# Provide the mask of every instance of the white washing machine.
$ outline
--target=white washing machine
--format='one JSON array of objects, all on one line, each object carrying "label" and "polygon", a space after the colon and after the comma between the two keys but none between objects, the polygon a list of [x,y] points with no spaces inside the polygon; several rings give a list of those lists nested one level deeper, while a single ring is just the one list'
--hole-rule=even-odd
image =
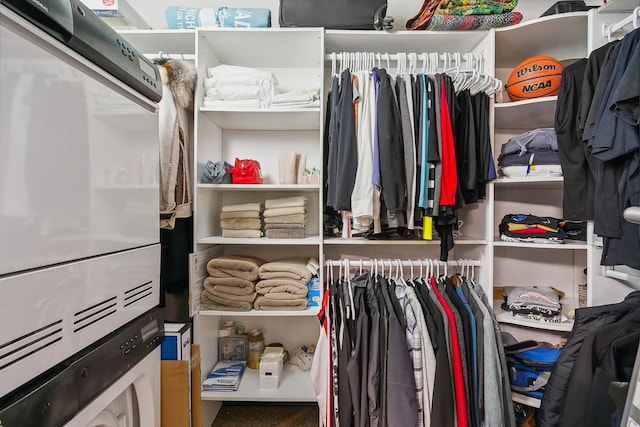
[{"label": "white washing machine", "polygon": [[160,348],[156,349],[136,365],[115,383],[101,394],[69,422],[65,427],[155,427],[160,426]]},{"label": "white washing machine", "polygon": [[0,400],[0,427],[160,427],[160,379],[161,375],[160,346],[163,330],[163,321],[160,309],[155,309],[113,332],[103,339],[29,382]]}]

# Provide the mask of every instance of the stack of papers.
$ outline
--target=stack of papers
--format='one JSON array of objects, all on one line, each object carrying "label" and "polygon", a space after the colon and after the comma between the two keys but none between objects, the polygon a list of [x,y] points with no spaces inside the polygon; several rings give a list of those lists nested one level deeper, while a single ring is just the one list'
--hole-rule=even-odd
[{"label": "stack of papers", "polygon": [[208,375],[202,385],[202,391],[237,391],[241,378],[246,367],[246,361],[242,361],[220,360],[214,367]]}]

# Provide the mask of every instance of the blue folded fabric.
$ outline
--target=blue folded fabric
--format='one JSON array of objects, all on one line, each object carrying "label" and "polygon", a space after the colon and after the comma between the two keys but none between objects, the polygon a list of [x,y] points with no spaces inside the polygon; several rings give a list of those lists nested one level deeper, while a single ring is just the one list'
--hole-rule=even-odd
[{"label": "blue folded fabric", "polygon": [[172,29],[192,29],[202,27],[226,27],[249,28],[264,28],[271,27],[271,13],[270,9],[260,8],[234,8],[228,7],[206,8],[200,8],[173,6],[168,6],[165,12],[167,23],[167,28]]}]

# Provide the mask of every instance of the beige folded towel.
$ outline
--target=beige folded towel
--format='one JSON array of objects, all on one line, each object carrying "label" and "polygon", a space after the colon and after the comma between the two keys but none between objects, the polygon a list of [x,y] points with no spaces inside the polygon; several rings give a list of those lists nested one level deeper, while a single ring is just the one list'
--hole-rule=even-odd
[{"label": "beige folded towel", "polygon": [[264,228],[265,230],[274,229],[299,229],[304,230],[306,225],[302,224],[298,224],[288,223],[286,224],[265,224]]},{"label": "beige folded towel", "polygon": [[245,203],[247,204],[231,205],[223,206],[222,208],[222,212],[248,211],[258,211],[258,212],[262,211],[261,203]]},{"label": "beige folded towel", "polygon": [[264,222],[267,224],[283,224],[292,223],[303,224],[306,222],[307,218],[305,214],[295,214],[291,215],[287,215],[264,218]]},{"label": "beige folded towel", "polygon": [[259,238],[263,236],[261,230],[234,230],[222,229],[222,237],[229,238]]},{"label": "beige folded towel", "polygon": [[288,207],[269,209],[265,210],[263,214],[264,218],[271,217],[299,214],[305,214],[307,209],[303,206],[295,206],[293,207]]},{"label": "beige folded towel", "polygon": [[266,296],[272,293],[284,294],[288,294],[288,296],[281,296],[275,298],[279,299],[291,299],[295,298],[306,297],[308,290],[307,281],[303,284],[301,281],[297,281],[293,279],[268,279],[262,280],[256,283],[255,289],[257,293]]},{"label": "beige folded towel", "polygon": [[211,259],[207,264],[207,271],[210,277],[225,278],[233,277],[250,281],[256,281],[258,278],[259,267],[265,263],[265,260],[255,257],[235,255],[225,255]]},{"label": "beige folded towel", "polygon": [[207,277],[204,281],[204,288],[210,291],[216,289],[227,294],[242,295],[248,295],[255,292],[255,282],[233,277],[217,278],[219,277]]},{"label": "beige folded towel", "polygon": [[308,283],[312,276],[311,272],[306,268],[309,257],[305,257],[303,258],[285,258],[262,264],[258,270],[258,275],[261,280],[270,279],[293,279],[305,285]]},{"label": "beige folded towel", "polygon": [[266,200],[265,203],[265,209],[269,209],[286,207],[299,206],[305,206],[307,199],[303,196],[293,196],[295,197],[290,197],[274,199]]},{"label": "beige folded towel", "polygon": [[221,228],[228,230],[260,230],[262,225],[262,224],[260,219],[246,219],[241,218],[237,219],[226,219],[221,221]]},{"label": "beige folded towel", "polygon": [[244,218],[249,218],[260,219],[260,211],[232,211],[230,212],[221,212],[220,217],[221,220],[231,219]]},{"label": "beige folded towel", "polygon": [[248,295],[240,295],[230,294],[214,289],[212,290],[207,290],[209,296],[213,296],[227,300],[237,302],[247,302],[252,303],[255,301],[257,294],[255,292]]},{"label": "beige folded towel", "polygon": [[206,310],[236,311],[249,311],[253,308],[253,304],[249,302],[237,301],[233,301],[225,298],[221,298],[217,296],[210,294],[207,290],[203,290],[201,297],[201,309]]},{"label": "beige folded towel", "polygon": [[304,310],[307,308],[308,302],[306,298],[297,299],[291,300],[272,300],[268,299],[263,296],[258,296],[254,302],[254,306],[256,310],[274,311],[291,311]]}]

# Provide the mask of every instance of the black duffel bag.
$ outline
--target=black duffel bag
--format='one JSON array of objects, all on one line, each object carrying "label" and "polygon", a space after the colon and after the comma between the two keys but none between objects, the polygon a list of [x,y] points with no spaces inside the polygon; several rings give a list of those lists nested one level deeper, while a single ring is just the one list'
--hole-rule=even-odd
[{"label": "black duffel bag", "polygon": [[387,1],[383,0],[280,0],[279,22],[281,27],[322,27],[329,29],[391,30],[393,18],[386,17]]}]

